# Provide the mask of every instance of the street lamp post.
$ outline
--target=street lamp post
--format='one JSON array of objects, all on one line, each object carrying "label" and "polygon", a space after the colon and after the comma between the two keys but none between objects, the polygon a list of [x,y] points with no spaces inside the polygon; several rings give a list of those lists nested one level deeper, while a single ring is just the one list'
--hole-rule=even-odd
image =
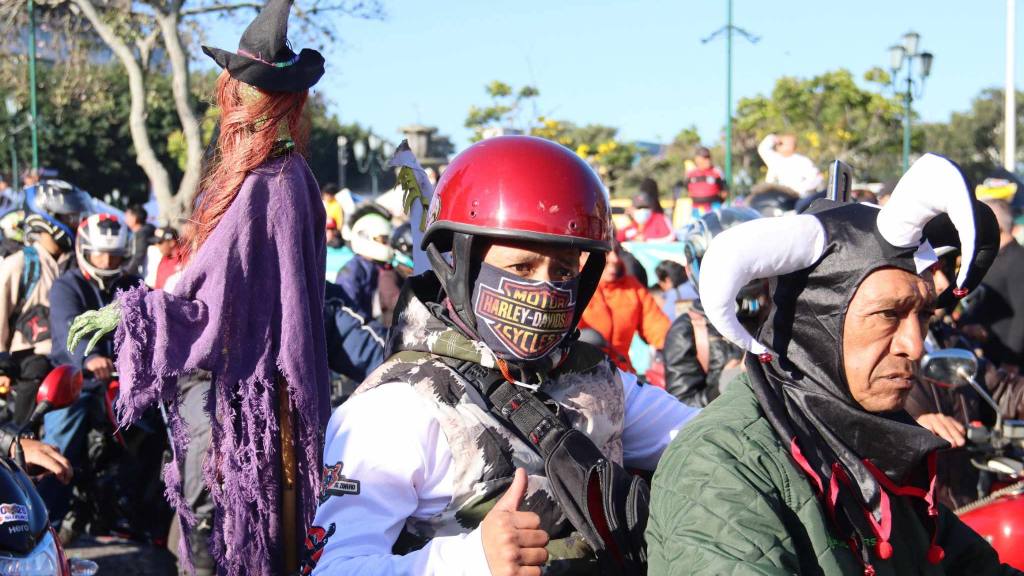
[{"label": "street lamp post", "polygon": [[357,139],[353,144],[353,153],[358,170],[364,174],[369,173],[371,178],[371,195],[375,198],[378,194],[378,176],[386,166],[394,147],[388,142],[382,139],[371,131],[365,140]]},{"label": "street lamp post", "polygon": [[34,0],[28,0],[29,32],[28,61],[29,85],[30,109],[32,122],[31,127],[32,155],[32,168],[37,174],[39,170],[39,150],[37,118],[36,61],[36,29],[34,11]]},{"label": "street lamp post", "polygon": [[[930,73],[933,60],[933,55],[929,52],[919,52],[920,35],[915,32],[909,32],[903,35],[903,43],[894,45],[889,48],[890,56],[890,67],[894,91],[900,91],[898,75],[902,69],[906,68],[905,88],[903,92],[904,110],[904,125],[902,159],[904,172],[909,169],[909,162],[911,143],[911,130],[912,102],[915,97],[915,87],[917,91],[916,97],[920,98],[923,91],[924,83]],[[913,64],[916,59],[918,63],[918,80],[914,78]]]},{"label": "street lamp post", "polygon": [[1006,0],[1006,19],[1005,74],[1004,97],[1004,132],[1003,165],[1007,171],[1016,172],[1016,121],[1015,50],[1016,0]]},{"label": "street lamp post", "polygon": [[348,152],[347,148],[348,144],[348,139],[343,135],[339,135],[336,140],[338,149],[337,153],[338,175],[337,182],[339,189],[344,189],[346,186],[346,174],[345,174],[348,162]]},{"label": "street lamp post", "polygon": [[[11,178],[11,185],[14,190],[19,190],[19,185],[18,168],[17,151],[15,141],[15,129],[12,127],[8,133],[4,137],[8,140],[9,150],[11,157],[11,167],[12,171]],[[12,120],[16,118],[17,112],[17,104],[13,97],[8,97],[5,101],[5,105],[8,116]]]},{"label": "street lamp post", "polygon": [[[16,135],[27,128],[34,128],[34,122],[30,116],[24,122],[19,125],[12,125],[4,136],[2,137],[8,141],[9,151],[11,155],[12,177],[12,189],[19,191],[20,187],[16,140]],[[15,98],[8,96],[5,100],[5,106],[8,116],[12,121],[16,121],[19,113],[19,107]]]},{"label": "street lamp post", "polygon": [[733,34],[737,33],[755,45],[761,38],[733,25],[733,0],[727,0],[727,25],[714,32],[709,36],[700,41],[705,44],[722,34],[726,34],[726,75],[727,79],[726,94],[725,154],[724,163],[724,176],[727,188],[732,190],[732,143],[733,129],[732,106],[732,72]]}]

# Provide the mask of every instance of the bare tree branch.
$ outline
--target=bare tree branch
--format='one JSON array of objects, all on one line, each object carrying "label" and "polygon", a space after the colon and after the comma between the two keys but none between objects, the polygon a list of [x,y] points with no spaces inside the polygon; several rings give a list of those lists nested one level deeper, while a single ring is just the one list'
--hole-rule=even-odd
[{"label": "bare tree branch", "polygon": [[[192,199],[199,187],[202,156],[202,144],[199,121],[191,102],[190,80],[188,66],[188,58],[182,42],[179,30],[179,14],[173,11],[166,13],[158,13],[157,18],[171,66],[172,73],[171,77],[173,98],[186,143],[186,160],[185,171],[175,199],[180,211],[191,205]],[[172,9],[180,5],[177,1],[172,1]]]},{"label": "bare tree branch", "polygon": [[136,40],[136,46],[139,52],[139,56],[140,64],[143,70],[149,69],[149,60],[152,53],[152,50],[160,33],[160,28],[154,28],[142,38]]},{"label": "bare tree branch", "polygon": [[[383,19],[384,13],[382,5],[376,0],[351,2],[343,1],[323,6],[321,0],[316,0],[307,9],[296,3],[294,7],[297,16],[303,17],[332,12],[337,12],[359,18],[376,20]],[[213,13],[227,13],[246,8],[258,10],[264,6],[263,2],[253,1],[241,1],[237,2],[216,3],[180,10],[181,18]]]},{"label": "bare tree branch", "polygon": [[129,129],[136,152],[136,161],[146,174],[161,205],[172,203],[170,175],[157,156],[151,144],[146,125],[146,93],[145,78],[142,67],[129,46],[104,19],[91,0],[70,0],[77,6],[99,36],[121,62],[127,73],[131,98],[129,117]]},{"label": "bare tree branch", "polygon": [[182,18],[218,12],[230,12],[244,8],[257,9],[261,9],[264,3],[258,2],[235,2],[231,3],[221,3],[180,10],[180,14]]}]

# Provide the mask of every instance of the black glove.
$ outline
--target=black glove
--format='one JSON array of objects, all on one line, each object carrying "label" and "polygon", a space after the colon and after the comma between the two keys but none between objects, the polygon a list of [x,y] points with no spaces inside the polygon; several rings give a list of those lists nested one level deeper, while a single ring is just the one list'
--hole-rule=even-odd
[{"label": "black glove", "polygon": [[11,448],[17,436],[18,430],[18,426],[12,422],[10,422],[0,426],[0,456],[5,457],[9,457],[11,454]]},{"label": "black glove", "polygon": [[17,377],[17,372],[18,372],[16,364],[7,352],[0,352],[0,376],[6,376],[13,379]]}]

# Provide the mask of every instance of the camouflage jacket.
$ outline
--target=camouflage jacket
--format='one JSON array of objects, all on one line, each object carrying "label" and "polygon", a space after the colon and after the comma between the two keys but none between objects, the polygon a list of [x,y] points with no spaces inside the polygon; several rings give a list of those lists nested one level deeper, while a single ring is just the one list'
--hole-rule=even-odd
[{"label": "camouflage jacket", "polygon": [[[488,573],[479,524],[511,483],[516,467],[525,468],[530,484],[518,509],[536,512],[551,538],[545,575],[597,573],[592,552],[566,519],[552,494],[541,457],[485,408],[474,383],[467,382],[454,367],[469,362],[492,368],[497,362],[490,351],[451,324],[444,306],[425,293],[422,301],[411,298],[412,290],[406,292],[390,335],[389,357],[332,416],[326,431],[324,479],[318,509],[307,540],[303,573],[342,574],[475,576]],[[545,367],[534,366],[528,376],[513,368],[511,374],[535,384],[539,393],[551,397],[564,421],[585,432],[609,460],[652,471],[672,436],[698,412],[657,388],[639,385],[634,376],[620,371],[597,349],[576,343],[547,355]]]},{"label": "camouflage jacket", "polygon": [[[589,552],[581,538],[572,534],[572,528],[550,493],[542,459],[531,447],[484,408],[477,390],[440,357],[476,362],[489,367],[494,366],[494,358],[488,349],[435,318],[421,302],[412,299],[402,313],[392,335],[394,354],[366,379],[354,394],[359,395],[386,383],[402,382],[413,387],[434,409],[451,449],[454,469],[454,492],[449,506],[434,517],[424,520],[410,518],[394,552],[399,554],[419,546],[434,537],[465,533],[475,528],[510,484],[516,468],[523,467],[529,475],[529,489],[521,509],[536,512],[541,518],[542,526],[553,538],[549,551],[554,560],[584,556]],[[569,351],[567,359],[541,383],[539,390],[557,402],[566,420],[576,428],[585,431],[610,460],[622,463],[622,433],[625,409],[623,387],[618,372],[607,358],[595,348],[577,343]]]}]

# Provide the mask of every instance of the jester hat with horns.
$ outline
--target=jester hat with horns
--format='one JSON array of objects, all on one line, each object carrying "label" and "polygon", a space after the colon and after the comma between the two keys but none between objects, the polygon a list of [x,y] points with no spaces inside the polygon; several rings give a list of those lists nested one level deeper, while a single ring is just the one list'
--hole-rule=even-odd
[{"label": "jester hat with horns", "polygon": [[[750,383],[769,422],[798,465],[817,488],[840,536],[858,550],[867,568],[874,557],[885,559],[891,557],[889,493],[919,495],[924,519],[934,534],[927,560],[936,564],[944,553],[935,543],[934,452],[947,443],[915,423],[907,412],[868,413],[851,397],[843,363],[843,328],[847,309],[858,287],[869,274],[882,268],[895,268],[921,275],[937,261],[931,242],[958,240],[962,258],[955,284],[939,298],[962,297],[979,284],[998,251],[998,234],[991,233],[994,221],[988,208],[973,198],[972,188],[957,165],[944,157],[927,153],[904,174],[885,207],[818,200],[804,214],[754,220],[729,229],[714,239],[702,262],[700,295],[707,317],[722,335],[748,352],[746,363]],[[755,339],[735,316],[736,294],[753,279],[771,279],[772,311]]]}]

